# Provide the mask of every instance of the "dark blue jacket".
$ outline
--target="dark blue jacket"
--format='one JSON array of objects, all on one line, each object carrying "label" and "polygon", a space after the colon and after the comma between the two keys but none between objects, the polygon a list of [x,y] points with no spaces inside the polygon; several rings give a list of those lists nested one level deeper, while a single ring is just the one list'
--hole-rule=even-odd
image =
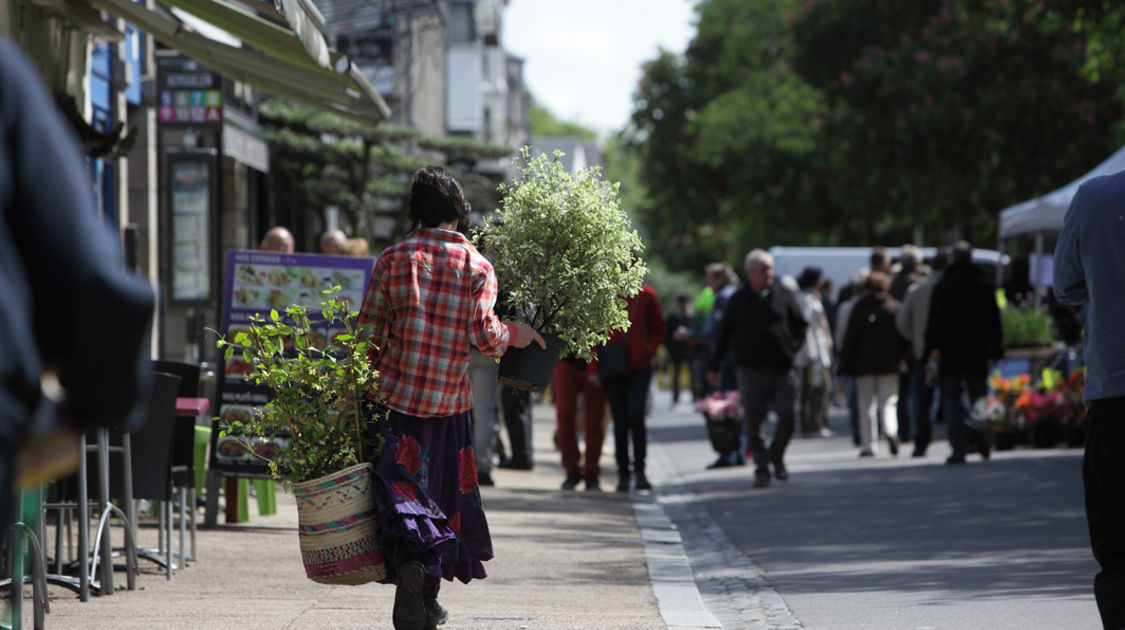
[{"label": "dark blue jacket", "polygon": [[40,400],[40,377],[46,367],[55,369],[66,392],[66,415],[78,429],[88,426],[125,426],[138,418],[136,407],[144,398],[149,370],[147,341],[153,301],[152,292],[144,281],[126,275],[117,245],[95,209],[92,187],[77,144],[31,66],[11,43],[0,39],[0,448],[9,454],[17,446]]}]

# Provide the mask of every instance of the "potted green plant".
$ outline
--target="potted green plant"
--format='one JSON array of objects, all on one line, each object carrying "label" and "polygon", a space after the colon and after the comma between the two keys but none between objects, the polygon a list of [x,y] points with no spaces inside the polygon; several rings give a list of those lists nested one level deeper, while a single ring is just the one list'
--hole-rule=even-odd
[{"label": "potted green plant", "polygon": [[[220,334],[217,344],[229,362],[236,353],[252,368],[245,378],[270,389],[273,399],[242,422],[235,422],[223,433],[243,440],[252,454],[268,460],[271,472],[291,489],[298,502],[300,544],[308,578],[325,584],[360,584],[384,578],[385,571],[376,533],[376,522],[371,487],[374,462],[383,444],[365,438],[365,422],[371,411],[367,395],[378,391],[378,376],[366,358],[370,343],[355,324],[358,313],[338,297],[340,286],[326,291],[320,310],[311,315],[306,307],[294,304],[281,313],[272,309],[267,317],[252,316],[248,332],[238,332],[231,340]],[[328,340],[320,331],[327,326],[341,331]],[[254,446],[280,443],[278,447],[263,449]]]},{"label": "potted green plant", "polygon": [[[492,262],[508,307],[536,330],[542,332],[549,345],[544,353],[534,344],[525,349],[510,349],[500,362],[501,381],[519,388],[541,391],[548,383],[555,360],[564,353],[591,359],[591,347],[604,343],[612,330],[629,327],[625,299],[639,292],[647,269],[640,255],[644,245],[618,201],[619,184],[606,182],[597,167],[568,172],[561,162],[562,153],[557,151],[551,159],[542,154],[533,157],[525,146],[515,161],[520,173],[510,184],[500,185],[501,205],[488,223],[474,234],[474,243]],[[545,355],[538,373],[532,373],[525,359]]]}]

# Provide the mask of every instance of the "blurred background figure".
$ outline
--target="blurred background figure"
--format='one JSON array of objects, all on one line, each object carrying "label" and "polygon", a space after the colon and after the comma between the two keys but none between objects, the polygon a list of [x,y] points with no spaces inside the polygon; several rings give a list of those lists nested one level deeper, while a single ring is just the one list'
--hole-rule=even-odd
[{"label": "blurred background figure", "polygon": [[[605,431],[604,419],[606,404],[605,394],[595,374],[595,366],[581,359],[566,355],[556,363],[552,386],[557,425],[557,441],[566,478],[562,485],[562,490],[574,490],[583,480],[587,491],[600,491],[600,459],[604,443]],[[578,445],[576,422],[579,396],[581,397],[583,418],[582,428],[585,444],[584,459]]]},{"label": "blurred background figure", "polygon": [[906,340],[899,334],[895,324],[895,317],[901,304],[889,295],[890,280],[884,272],[874,271],[868,275],[864,285],[864,292],[852,309],[844,337],[839,366],[841,373],[854,377],[858,404],[861,457],[872,457],[877,451],[878,430],[881,428],[886,437],[891,455],[898,455],[899,447],[896,406],[898,397],[898,374],[903,369],[907,347]]},{"label": "blurred background figure", "polygon": [[[904,244],[900,249],[900,269],[892,279],[889,292],[891,297],[902,303],[909,292],[928,278],[928,270],[924,267],[920,248],[912,244]],[[912,375],[917,366],[912,352],[908,352],[906,359],[906,370],[899,373],[899,396],[897,405],[898,423],[898,438],[900,442],[912,441],[916,424],[913,418],[914,413],[912,379]]]},{"label": "blurred background figure", "polygon": [[932,274],[927,280],[909,290],[896,317],[896,325],[900,333],[910,341],[914,360],[911,369],[911,389],[913,404],[914,431],[913,435],[914,445],[912,457],[924,457],[932,437],[932,409],[935,391],[934,384],[925,378],[925,333],[933,290],[949,263],[950,253],[949,248],[945,247],[938,250],[931,264]]},{"label": "blurred background figure", "polygon": [[533,470],[532,431],[532,407],[531,392],[524,390],[520,390],[501,384],[501,407],[505,427],[509,440],[510,450],[506,457],[502,458],[497,466],[501,468],[517,470]]},{"label": "blurred background figure", "polygon": [[491,357],[483,353],[474,346],[470,346],[468,373],[473,405],[471,412],[474,454],[478,484],[482,486],[494,486],[494,481],[491,475],[495,453],[494,448],[499,429],[500,384],[498,378],[498,363]]},{"label": "blurred background figure", "polygon": [[[629,492],[631,480],[636,490],[647,491],[653,489],[646,474],[647,440],[647,405],[656,352],[666,335],[666,325],[655,291],[648,285],[643,285],[641,291],[626,301],[630,324],[627,331],[613,331],[607,343],[624,342],[627,373],[608,377],[604,371],[600,371],[600,378],[613,418],[618,477],[617,492]],[[603,349],[598,349],[599,359],[603,359]],[[632,458],[630,458],[630,443],[632,447]]]},{"label": "blurred background figure", "polygon": [[827,426],[827,410],[832,361],[832,342],[831,333],[821,296],[821,289],[823,281],[823,271],[817,267],[806,267],[797,279],[799,304],[808,323],[804,346],[798,354],[795,363],[800,375],[800,424],[803,437],[826,437],[832,435]]},{"label": "blurred background figure", "polygon": [[371,257],[370,248],[368,242],[365,238],[359,237],[354,237],[346,240],[343,249],[345,255],[361,257]]},{"label": "blurred background figure", "polygon": [[295,249],[295,241],[293,236],[287,228],[280,226],[276,226],[267,231],[260,244],[259,249],[265,251],[284,253],[294,253]]},{"label": "blurred background figure", "polygon": [[320,242],[320,252],[324,254],[333,255],[342,255],[346,254],[345,247],[348,239],[344,232],[338,229],[327,230],[321,237]]},{"label": "blurred background figure", "polygon": [[[715,345],[726,308],[731,298],[738,289],[738,277],[729,264],[724,262],[715,262],[705,266],[705,277],[710,295],[710,306],[702,325],[694,329],[684,326],[677,329],[673,333],[675,337],[693,341],[697,344],[692,363],[692,377],[698,388],[697,398],[702,399],[710,395],[712,391],[725,392],[736,390],[735,366],[733,354],[725,348],[717,350]],[[705,418],[705,425],[718,458],[707,468],[719,468],[746,464],[741,442],[741,423],[738,424],[740,436],[737,447],[731,448],[731,441],[711,433],[716,426]],[[715,352],[723,352],[719,359],[720,369],[720,379],[717,386],[712,386],[706,375]],[[696,299],[697,310],[704,312],[699,306],[700,300]]]},{"label": "blurred background figure", "polygon": [[[143,421],[141,412],[150,376],[148,341],[154,294],[143,280],[127,275],[114,239],[98,216],[87,171],[77,144],[37,76],[21,52],[6,40],[0,39],[0,158],[0,316],[0,531],[6,531],[13,518],[17,454],[30,435],[32,418],[47,418],[53,426],[37,430],[82,430],[102,426],[131,429]],[[62,385],[49,399],[44,393],[44,381]]]},{"label": "blurred background figure", "polygon": [[953,247],[951,263],[933,290],[925,337],[927,355],[937,367],[942,401],[942,411],[953,453],[945,463],[955,465],[964,464],[971,445],[978,447],[985,460],[991,454],[988,440],[977,440],[979,432],[967,425],[966,405],[961,398],[967,395],[969,407],[983,407],[986,398],[989,361],[1003,357],[1002,327],[999,310],[991,283],[972,261],[972,246],[966,241],[960,241]]},{"label": "blurred background figure", "polygon": [[[676,299],[675,310],[666,317],[668,333],[665,338],[664,345],[667,352],[667,364],[672,370],[671,380],[672,392],[672,408],[676,407],[679,403],[681,384],[681,374],[690,357],[692,343],[690,337],[690,332],[694,329],[694,325],[689,298],[685,295],[679,295]],[[689,374],[689,385],[694,393],[695,387]],[[689,334],[677,334],[681,329],[685,330]]]},{"label": "blurred background figure", "polygon": [[[837,354],[836,366],[838,374],[843,382],[844,396],[853,437],[853,444],[858,447],[861,441],[859,430],[859,411],[854,378],[841,370],[839,354],[842,350],[843,344],[852,310],[862,295],[862,289],[868,274],[867,268],[861,268],[853,274],[847,287],[860,287],[860,291],[853,291],[849,297],[845,298],[841,297],[836,310],[836,325],[833,333],[834,347]],[[845,292],[841,288],[841,296]]]}]

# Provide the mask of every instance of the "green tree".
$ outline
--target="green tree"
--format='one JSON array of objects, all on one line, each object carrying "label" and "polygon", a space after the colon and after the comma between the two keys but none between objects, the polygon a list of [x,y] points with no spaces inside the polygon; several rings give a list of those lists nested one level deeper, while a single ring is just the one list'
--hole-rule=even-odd
[{"label": "green tree", "polygon": [[597,140],[597,132],[577,122],[563,120],[550,110],[532,97],[528,117],[531,137],[562,136],[576,136],[588,141]]},{"label": "green tree", "polygon": [[683,56],[663,52],[646,64],[635,98],[629,145],[643,166],[639,178],[648,194],[636,209],[657,255],[672,269],[695,269],[713,257],[735,262],[748,247],[776,244],[866,244],[910,241],[919,227],[930,244],[958,235],[982,243],[994,242],[998,210],[1066,183],[1110,155],[1122,139],[1125,68],[1115,61],[1125,52],[1125,9],[1104,0],[924,0],[893,4],[878,0],[705,0],[698,5],[698,32]]},{"label": "green tree", "polygon": [[[422,136],[416,129],[384,123],[367,124],[280,100],[271,100],[262,104],[259,113],[270,144],[272,177],[276,203],[294,210],[293,216],[318,214],[323,225],[325,208],[333,205],[344,214],[344,223],[354,226],[356,234],[371,239],[375,217],[384,216],[394,221],[393,234],[401,234],[406,226],[405,204],[408,197],[410,177],[418,168],[437,162],[453,171],[466,190],[475,210],[490,212],[498,205],[497,181],[476,171],[478,162],[503,158],[513,153],[513,148],[481,142],[472,138]],[[423,153],[409,153],[411,143]]]},{"label": "green tree", "polygon": [[1108,131],[1123,114],[1112,85],[1083,75],[1088,39],[1074,20],[1083,13],[1069,0],[988,0],[981,2],[924,1],[891,5],[873,0],[816,0],[795,18],[796,64],[805,79],[824,92],[831,107],[822,139],[831,167],[825,170],[828,202],[836,215],[850,219],[839,227],[842,238],[849,242],[906,241],[919,225],[932,242],[959,235],[984,244],[995,241],[996,214],[1003,207],[1062,185],[1108,156],[1117,147]]},{"label": "green tree", "polygon": [[647,64],[635,100],[631,141],[645,167],[642,178],[650,194],[643,221],[653,240],[654,252],[675,269],[698,269],[713,259],[736,261],[752,246],[768,246],[778,239],[809,238],[797,228],[815,224],[815,155],[824,106],[820,93],[808,87],[791,67],[793,36],[785,14],[797,6],[796,0],[772,0],[750,3],[737,0],[710,0],[699,5],[698,33],[683,57],[663,52]]}]

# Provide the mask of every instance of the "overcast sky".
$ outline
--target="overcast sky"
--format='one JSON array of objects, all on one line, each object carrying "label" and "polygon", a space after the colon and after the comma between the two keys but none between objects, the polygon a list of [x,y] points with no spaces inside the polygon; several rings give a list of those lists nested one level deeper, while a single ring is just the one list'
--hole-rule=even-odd
[{"label": "overcast sky", "polygon": [[503,45],[509,52],[525,59],[524,78],[534,97],[561,118],[578,122],[606,134],[624,127],[632,110],[632,97],[640,75],[640,64],[653,58],[660,47],[678,53],[683,51],[694,34],[693,0],[511,0],[503,15]]}]

